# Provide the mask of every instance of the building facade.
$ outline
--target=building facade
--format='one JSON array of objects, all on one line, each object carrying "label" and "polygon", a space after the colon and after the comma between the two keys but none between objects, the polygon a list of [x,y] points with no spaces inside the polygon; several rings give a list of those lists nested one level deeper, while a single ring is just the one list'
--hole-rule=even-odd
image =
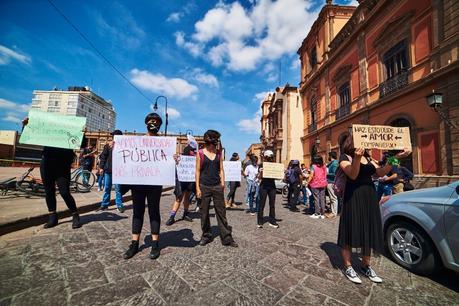
[{"label": "building facade", "polygon": [[284,87],[276,88],[275,92],[268,94],[263,101],[261,105],[262,110],[261,123],[261,135],[260,139],[264,147],[273,150],[276,162],[288,165],[289,161],[293,159],[303,160],[303,148],[301,140],[303,128],[303,116],[302,105],[297,87],[293,87],[287,84]]},{"label": "building facade", "polygon": [[[332,150],[338,151],[339,139],[355,124],[404,126],[410,128],[413,154],[403,164],[415,173],[418,186],[435,186],[459,179],[459,146],[457,142],[459,132],[455,123],[459,116],[459,25],[457,16],[459,0],[361,0],[358,7],[335,6],[328,0],[298,52],[302,64],[300,90],[305,121],[303,140],[304,158],[308,162],[313,154],[325,155]],[[432,93],[442,94],[442,108],[428,106],[428,100]],[[330,31],[337,16],[341,16],[345,23]],[[374,149],[373,156],[380,159],[381,152]]]},{"label": "building facade", "polygon": [[[246,155],[253,155],[258,157],[260,161],[263,150],[263,145],[260,143],[254,143],[253,145],[252,143],[246,152]],[[245,158],[241,157],[240,157],[241,160]]]},{"label": "building facade", "polygon": [[33,93],[32,103],[31,108],[47,112],[59,113],[63,115],[81,116],[87,118],[86,127],[87,131],[113,131],[116,121],[116,114],[111,102],[104,99],[92,92],[89,87],[69,87],[67,91],[59,90],[44,91],[42,90],[35,90]]}]

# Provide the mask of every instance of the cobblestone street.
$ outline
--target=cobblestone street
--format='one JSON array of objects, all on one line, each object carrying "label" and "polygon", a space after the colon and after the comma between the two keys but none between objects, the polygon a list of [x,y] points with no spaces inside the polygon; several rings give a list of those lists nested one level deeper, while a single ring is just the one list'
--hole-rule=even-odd
[{"label": "cobblestone street", "polygon": [[[193,213],[194,222],[180,221],[169,227],[164,226],[174,197],[168,192],[162,199],[161,257],[155,261],[148,259],[150,239],[147,219],[141,240],[145,245],[135,257],[128,261],[121,258],[130,241],[131,214],[130,201],[126,213],[121,214],[112,208],[107,212],[94,212],[82,215],[83,228],[71,230],[71,224],[65,220],[53,229],[45,230],[40,226],[2,236],[0,240],[0,305],[248,305],[459,305],[459,276],[447,271],[432,279],[413,275],[384,257],[377,258],[372,264],[384,281],[378,286],[362,276],[363,284],[355,285],[348,281],[339,270],[341,262],[336,241],[338,220],[314,220],[301,213],[292,213],[283,207],[281,196],[277,196],[277,215],[280,225],[279,229],[270,228],[266,222],[262,230],[256,227],[255,216],[245,213],[245,204],[227,213],[239,248],[222,247],[218,237],[210,244],[203,247],[197,245],[201,235],[199,213]],[[243,188],[237,191],[239,203],[242,198]],[[211,219],[215,234],[217,229],[215,217]]]}]

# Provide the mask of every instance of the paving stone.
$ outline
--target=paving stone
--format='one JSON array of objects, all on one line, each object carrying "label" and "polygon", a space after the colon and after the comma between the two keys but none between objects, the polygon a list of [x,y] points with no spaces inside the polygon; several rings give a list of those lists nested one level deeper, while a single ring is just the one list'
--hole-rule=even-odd
[{"label": "paving stone", "polygon": [[83,266],[75,266],[69,267],[65,269],[65,278],[69,285],[69,289],[72,293],[80,291],[86,289],[103,285],[108,283],[107,279],[104,272],[104,266],[100,262],[96,261],[90,261],[87,265]]},{"label": "paving stone", "polygon": [[[287,298],[286,305],[290,305],[287,303],[292,303],[292,305],[320,305],[324,303],[327,297],[328,296],[318,293],[318,292],[301,285],[299,285],[290,290],[290,291],[285,297]],[[294,303],[296,300],[299,304]]]},{"label": "paving stone", "polygon": [[96,287],[74,294],[70,298],[70,305],[105,305],[111,302],[122,300],[131,297],[139,292],[149,288],[148,283],[140,276],[134,276],[134,277],[123,280],[119,282],[106,284],[102,286]]},{"label": "paving stone", "polygon": [[126,278],[145,273],[153,271],[157,271],[157,269],[162,268],[160,264],[156,261],[151,259],[145,260],[146,259],[139,257],[144,254],[136,254],[137,258],[126,261],[123,258],[123,264],[118,264],[114,266],[109,267],[105,270],[105,274],[110,282],[115,282]]},{"label": "paving stone", "polygon": [[244,296],[239,296],[237,299],[228,304],[228,306],[252,306],[253,304],[252,300],[251,300]]},{"label": "paving stone", "polygon": [[252,265],[246,266],[243,270],[239,270],[240,272],[258,280],[261,280],[268,276],[275,272],[274,271],[262,265],[256,263]]},{"label": "paving stone", "polygon": [[276,303],[282,297],[281,293],[241,273],[238,272],[222,281],[227,285],[249,298],[257,305],[272,305]]},{"label": "paving stone", "polygon": [[77,232],[78,231],[74,231],[72,232],[63,232],[60,237],[60,241],[62,246],[65,246],[69,244],[81,243],[85,243],[89,242],[88,238],[85,232],[81,231]]},{"label": "paving stone", "polygon": [[140,292],[125,299],[110,303],[107,305],[114,306],[148,306],[152,305],[159,306],[166,305],[165,303],[157,293],[152,289],[147,289]]},{"label": "paving stone", "polygon": [[13,297],[7,297],[9,298],[0,299],[0,306],[7,306],[11,305],[11,302]]},{"label": "paving stone", "polygon": [[221,282],[217,282],[198,291],[182,297],[177,303],[177,305],[189,305],[212,306],[219,306],[230,305],[232,302],[237,300],[241,296],[238,292]]},{"label": "paving stone", "polygon": [[186,282],[170,269],[161,266],[157,268],[152,272],[149,272],[143,275],[145,279],[148,283],[155,291],[159,293],[162,298],[168,303],[174,303],[178,301],[181,297],[186,296],[192,292],[190,285],[186,283]]},{"label": "paving stone", "polygon": [[285,266],[292,263],[293,259],[278,251],[267,256],[265,258],[258,262],[258,263],[267,267],[275,271],[280,271]]},{"label": "paving stone", "polygon": [[303,279],[306,275],[306,273],[296,269],[291,265],[287,265],[280,271],[274,273],[263,279],[263,283],[271,287],[276,289],[281,292],[285,295],[289,292],[291,288],[295,287],[301,279]]},{"label": "paving stone", "polygon": [[8,257],[4,259],[0,259],[0,279],[7,279],[13,277],[20,276],[23,272],[23,268],[22,257],[17,256],[19,257]]},{"label": "paving stone", "polygon": [[64,282],[50,282],[45,286],[30,290],[24,292],[15,296],[12,300],[11,305],[41,305],[58,306],[63,305],[67,303],[67,292],[65,288]]}]

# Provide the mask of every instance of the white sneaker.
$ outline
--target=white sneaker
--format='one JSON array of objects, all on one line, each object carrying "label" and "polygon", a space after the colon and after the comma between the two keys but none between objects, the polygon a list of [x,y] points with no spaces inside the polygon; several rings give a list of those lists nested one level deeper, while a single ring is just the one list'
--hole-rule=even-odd
[{"label": "white sneaker", "polygon": [[259,224],[257,224],[257,228],[263,228],[263,225]]},{"label": "white sneaker", "polygon": [[382,283],[382,279],[379,277],[377,275],[373,269],[372,270],[371,266],[367,266],[369,267],[361,267],[361,272],[366,276],[372,281],[376,283]]},{"label": "white sneaker", "polygon": [[355,271],[352,266],[348,266],[343,272],[348,279],[352,282],[357,284],[361,284],[362,283],[361,279],[360,279]]},{"label": "white sneaker", "polygon": [[318,219],[320,218],[320,215],[315,213],[309,216],[311,217],[309,218]]},{"label": "white sneaker", "polygon": [[325,219],[324,215],[321,214],[319,217],[319,219]]}]

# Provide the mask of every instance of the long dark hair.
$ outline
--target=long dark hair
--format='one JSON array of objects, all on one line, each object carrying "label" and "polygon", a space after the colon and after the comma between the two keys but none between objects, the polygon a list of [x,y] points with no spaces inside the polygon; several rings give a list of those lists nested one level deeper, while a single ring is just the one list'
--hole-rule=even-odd
[{"label": "long dark hair", "polygon": [[[339,144],[340,150],[340,154],[344,154],[354,157],[355,149],[353,141],[353,138],[351,133],[346,133],[346,135],[342,138],[340,143]],[[370,158],[370,156],[367,150],[365,150],[364,156],[368,158]]]},{"label": "long dark hair", "polygon": [[314,155],[316,156],[313,156],[312,163],[320,167],[321,167],[325,164],[324,163],[322,156],[318,155]]}]

